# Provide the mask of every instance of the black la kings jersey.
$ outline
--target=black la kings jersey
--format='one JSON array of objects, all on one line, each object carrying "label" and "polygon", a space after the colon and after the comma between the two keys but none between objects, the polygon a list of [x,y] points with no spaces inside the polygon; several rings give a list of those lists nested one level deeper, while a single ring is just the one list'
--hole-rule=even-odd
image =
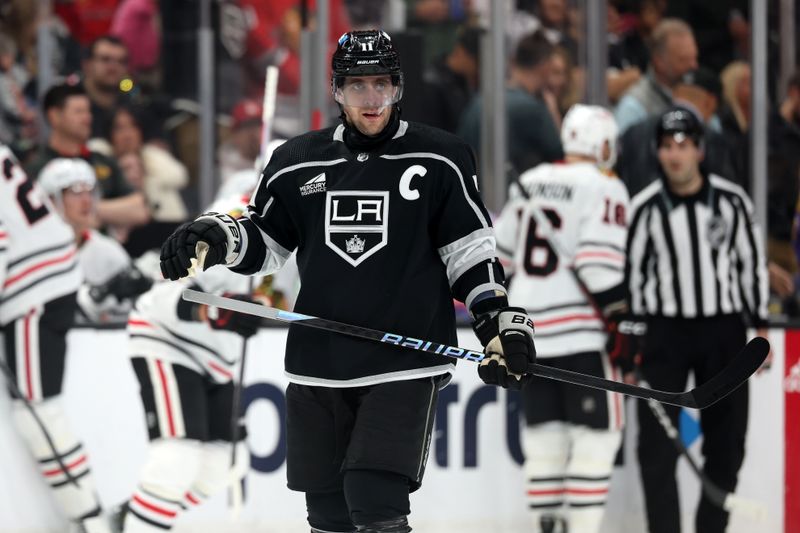
[{"label": "black la kings jersey", "polygon": [[[244,226],[245,234],[238,260],[229,268],[244,273],[275,271],[296,248],[301,287],[294,311],[449,345],[456,345],[453,297],[465,302],[468,308],[481,299],[505,295],[501,269],[495,257],[495,240],[490,218],[478,195],[474,160],[466,144],[446,132],[402,120],[394,137],[370,152],[351,151],[343,140],[344,126],[304,134],[289,141],[275,151],[254,194]],[[290,327],[285,360],[286,375],[295,383],[344,387],[452,373],[455,366],[451,359],[300,326]]]}]

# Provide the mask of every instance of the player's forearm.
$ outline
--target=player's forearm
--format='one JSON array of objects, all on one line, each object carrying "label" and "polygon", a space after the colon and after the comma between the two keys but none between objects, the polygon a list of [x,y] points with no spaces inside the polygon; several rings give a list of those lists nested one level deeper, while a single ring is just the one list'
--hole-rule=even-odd
[{"label": "player's forearm", "polygon": [[457,300],[462,301],[474,316],[509,306],[507,292],[504,286],[504,271],[496,259],[482,261],[463,273],[452,285],[452,293]]},{"label": "player's forearm", "polygon": [[234,262],[227,266],[234,272],[245,275],[260,274],[269,275],[279,270],[292,253],[285,249],[265,232],[258,227],[255,222],[243,217],[239,222],[242,232],[242,244],[238,256]]},{"label": "player's forearm", "polygon": [[127,226],[140,225],[146,223],[150,216],[143,193],[139,192],[135,192],[122,197],[102,200],[97,204],[97,215],[101,223],[120,226]]}]

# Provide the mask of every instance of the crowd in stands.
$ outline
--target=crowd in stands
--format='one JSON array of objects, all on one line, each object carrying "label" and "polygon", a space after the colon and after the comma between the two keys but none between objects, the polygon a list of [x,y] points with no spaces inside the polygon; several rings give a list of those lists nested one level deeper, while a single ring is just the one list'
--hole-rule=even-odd
[{"label": "crowd in stands", "polygon": [[[40,1],[0,0],[0,142],[9,145],[34,177],[54,157],[84,158],[94,167],[100,197],[94,225],[119,241],[133,257],[156,247],[171,230],[204,207],[197,205],[199,115],[196,63],[198,2],[145,0],[60,0],[47,12]],[[699,2],[688,0],[607,0],[608,53],[607,93],[621,132],[617,173],[633,195],[658,176],[652,146],[654,116],[676,102],[700,116],[707,129],[705,167],[751,190],[754,180],[767,180],[770,272],[776,312],[799,315],[795,286],[797,271],[796,207],[800,185],[800,73],[793,76],[785,88],[770,80],[768,176],[750,176],[751,85],[749,2],[745,0]],[[464,137],[480,156],[481,93],[480,88],[481,44],[489,23],[491,0],[330,0],[329,34],[331,51],[343,31],[402,24],[395,34],[411,84],[403,98],[404,118],[425,122]],[[300,82],[300,46],[302,29],[316,26],[314,0],[219,0],[215,5],[218,141],[216,174],[221,183],[238,172],[253,170],[261,141],[261,103],[266,65],[279,67],[278,110],[272,127],[274,136],[287,138],[304,130],[297,117]],[[519,0],[508,2],[506,106],[511,177],[541,162],[561,160],[560,123],[570,105],[583,99],[586,82],[584,16],[577,2],[570,0]],[[51,38],[50,65],[38,65],[37,39]],[[39,87],[42,70],[56,73],[51,87]],[[332,105],[329,123],[336,122],[337,109]]]}]

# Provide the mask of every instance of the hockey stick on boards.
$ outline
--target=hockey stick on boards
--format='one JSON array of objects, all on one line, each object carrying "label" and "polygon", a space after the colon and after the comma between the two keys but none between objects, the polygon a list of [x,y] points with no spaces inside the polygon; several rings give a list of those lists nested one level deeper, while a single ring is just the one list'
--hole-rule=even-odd
[{"label": "hockey stick on boards", "polygon": [[[248,338],[242,338],[241,355],[239,365],[238,382],[234,382],[234,387],[231,412],[231,436],[232,440],[230,466],[232,478],[229,492],[231,515],[234,521],[238,519],[244,503],[245,495],[244,485],[247,469],[240,478],[237,463],[237,451],[240,435],[243,415],[241,411],[241,398],[244,387],[244,375],[248,342]],[[253,291],[253,280],[251,276],[248,280],[248,294],[251,295]]]},{"label": "hockey stick on boards", "polygon": [[241,407],[241,397],[243,390],[244,369],[245,369],[248,338],[243,338],[242,343],[238,381],[234,386],[231,414],[231,432],[232,440],[230,466],[232,476],[229,494],[230,501],[231,513],[233,520],[238,519],[240,513],[244,502],[244,489],[245,477],[239,477],[239,470],[236,465],[237,457],[237,450],[240,437],[242,420]]},{"label": "hockey stick on boards", "polygon": [[[647,403],[650,409],[679,453],[686,459],[691,469],[700,481],[703,492],[710,501],[719,507],[730,512],[737,512],[758,522],[763,522],[766,518],[768,512],[762,503],[738,496],[719,487],[704,474],[681,440],[678,429],[674,425],[661,404],[652,399],[648,399]],[[650,387],[646,380],[639,380],[640,384],[645,387]]]},{"label": "hockey stick on boards", "polygon": [[[769,351],[769,344],[765,338],[756,337],[743,348],[722,372],[698,387],[685,392],[674,392],[660,391],[534,363],[528,366],[528,372],[541,377],[608,391],[616,392],[643,399],[653,399],[659,402],[690,408],[703,409],[729,394],[741,385],[761,366]],[[406,336],[343,323],[219,296],[185,288],[182,295],[185,300],[258,316],[282,322],[316,328],[401,347],[468,361],[479,362],[485,358],[484,353]]]}]

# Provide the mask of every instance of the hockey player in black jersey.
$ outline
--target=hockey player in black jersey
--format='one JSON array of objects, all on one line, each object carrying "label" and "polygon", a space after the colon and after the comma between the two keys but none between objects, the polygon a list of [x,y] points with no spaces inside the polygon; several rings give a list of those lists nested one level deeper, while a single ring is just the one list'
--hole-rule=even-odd
[{"label": "hockey player in black jersey", "polygon": [[[180,228],[162,246],[161,265],[164,276],[174,280],[186,276],[200,241],[210,247],[202,267],[222,264],[242,274],[273,273],[296,250],[301,283],[295,311],[451,344],[457,342],[452,297],[464,302],[475,318],[474,329],[489,356],[478,369],[485,382],[518,389],[530,379],[523,371],[535,358],[532,323],[523,310],[508,307],[502,268],[496,259],[494,228],[477,192],[475,163],[468,146],[459,139],[440,130],[401,120],[398,104],[403,92],[403,76],[396,51],[385,31],[349,32],[340,38],[333,60],[332,92],[342,111],[342,125],[297,136],[276,150],[263,173],[246,217],[238,220],[211,212]],[[438,390],[448,381],[455,364],[441,357],[321,331],[289,329],[284,368],[291,383],[287,389],[287,472],[289,489],[305,492],[311,531],[338,532],[408,532],[409,494],[422,484]]]}]

